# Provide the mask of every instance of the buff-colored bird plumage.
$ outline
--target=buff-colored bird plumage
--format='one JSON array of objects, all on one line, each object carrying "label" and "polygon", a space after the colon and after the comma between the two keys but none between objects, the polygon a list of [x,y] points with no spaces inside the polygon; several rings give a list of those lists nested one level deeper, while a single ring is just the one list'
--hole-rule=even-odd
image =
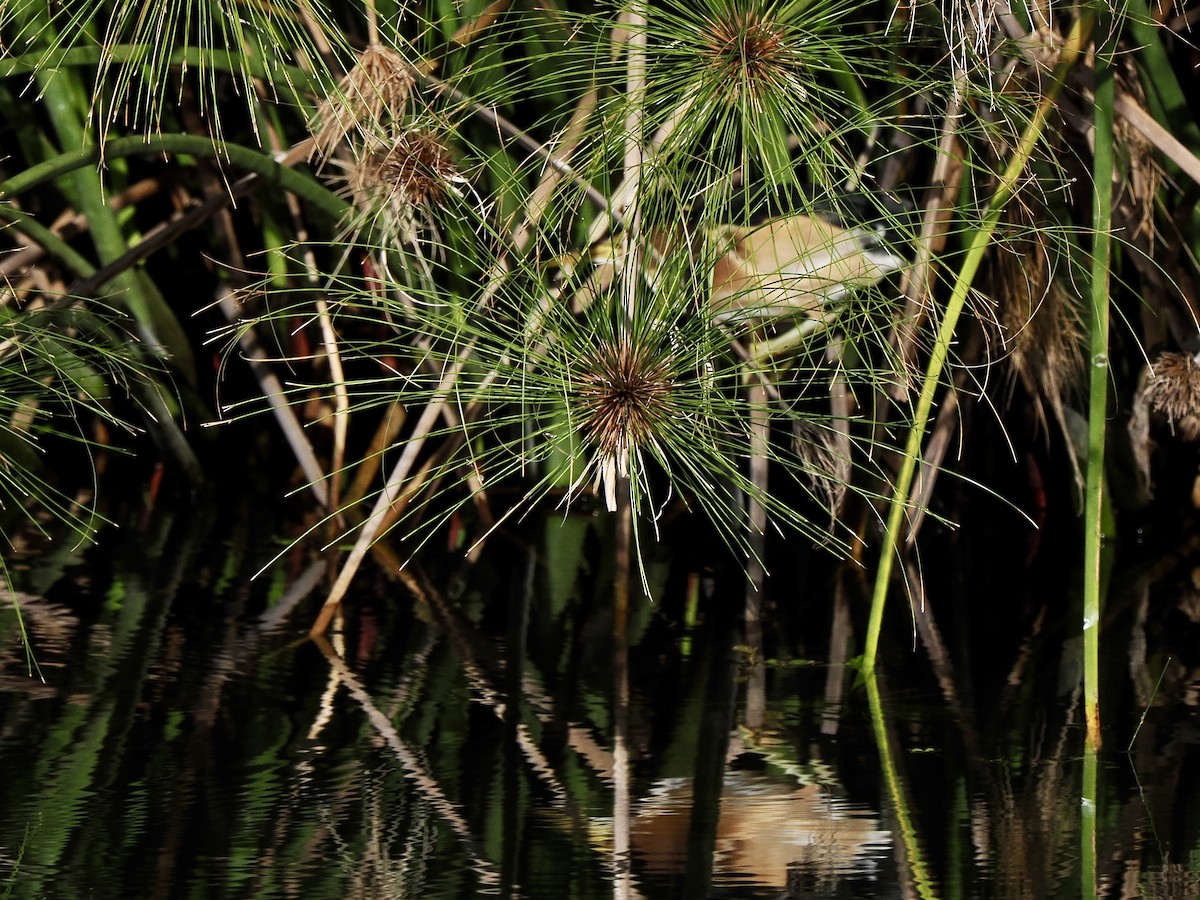
[{"label": "buff-colored bird plumage", "polygon": [[[849,291],[870,286],[904,265],[904,259],[879,246],[878,235],[864,228],[843,228],[821,218],[796,215],[777,218],[757,226],[720,226],[706,230],[706,258],[717,258],[711,272],[710,302],[717,319],[727,321],[762,320],[786,316],[820,316],[826,305],[839,299]],[[644,242],[642,264],[650,285],[658,283],[661,262],[681,249],[683,235],[656,228]],[[584,305],[611,288],[616,275],[612,247],[606,244],[593,249],[592,262],[598,267],[591,281],[576,294],[575,303]],[[695,234],[686,240],[698,250],[700,245]]]},{"label": "buff-colored bird plumage", "polygon": [[711,303],[719,319],[764,319],[787,315],[821,315],[824,306],[852,290],[872,285],[903,265],[904,260],[877,246],[877,235],[860,228],[845,229],[819,218],[797,215],[774,219],[759,227],[729,227],[715,230],[710,237],[722,252],[713,268]]}]

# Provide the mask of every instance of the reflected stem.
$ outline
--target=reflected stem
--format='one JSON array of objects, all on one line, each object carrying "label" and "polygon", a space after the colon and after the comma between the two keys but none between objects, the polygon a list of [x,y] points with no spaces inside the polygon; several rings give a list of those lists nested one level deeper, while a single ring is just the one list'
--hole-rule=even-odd
[{"label": "reflected stem", "polygon": [[1097,747],[1089,742],[1084,751],[1081,796],[1081,900],[1096,900],[1098,893],[1096,847],[1097,819]]},{"label": "reflected stem", "polygon": [[937,895],[920,847],[918,836],[909,811],[902,779],[897,766],[884,715],[884,711],[876,675],[873,671],[865,679],[874,734],[880,759],[882,773],[899,831],[912,884],[921,900],[936,900]]},{"label": "reflected stem", "polygon": [[487,857],[458,804],[449,799],[436,777],[425,764],[423,754],[414,749],[402,738],[390,719],[380,710],[359,678],[323,635],[314,635],[312,640],[365,715],[368,722],[394,756],[419,796],[432,807],[445,825],[459,840],[470,860],[473,868],[486,885],[498,885],[500,881],[499,873]]},{"label": "reflected stem", "polygon": [[628,745],[629,711],[628,635],[630,582],[633,544],[632,510],[628,478],[623,476],[617,490],[613,623],[614,661],[613,810],[613,895],[616,900],[628,900],[632,896],[630,766]]}]

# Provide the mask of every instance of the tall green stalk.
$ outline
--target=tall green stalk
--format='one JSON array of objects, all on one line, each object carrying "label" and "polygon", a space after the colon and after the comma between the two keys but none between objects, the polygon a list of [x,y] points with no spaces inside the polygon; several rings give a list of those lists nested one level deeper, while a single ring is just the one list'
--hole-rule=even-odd
[{"label": "tall green stalk", "polygon": [[[190,380],[194,379],[194,363],[187,339],[178,320],[155,285],[139,271],[125,271],[113,280],[120,292],[121,304],[126,306],[137,324],[143,338],[155,352],[169,354],[175,366]],[[120,257],[128,248],[121,222],[107,202],[106,187],[98,170],[90,167],[78,167],[66,175],[64,186],[67,199],[88,218],[90,236],[101,262],[108,263]],[[86,133],[87,93],[81,82],[70,73],[41,72],[37,77],[44,104],[61,147],[66,150],[84,147],[89,141]]]},{"label": "tall green stalk", "polygon": [[878,642],[891,574],[903,529],[904,517],[933,401],[954,337],[958,320],[984,255],[1006,204],[1012,197],[1017,183],[1045,127],[1048,114],[1054,106],[1068,73],[1080,56],[1090,37],[1095,18],[1092,10],[1085,10],[1077,19],[1063,47],[1044,96],[1023,134],[993,196],[980,227],[970,234],[963,264],[953,288],[933,347],[909,433],[902,464],[889,505],[889,513],[875,582],[862,667],[863,674],[869,678],[874,674]]},{"label": "tall green stalk", "polygon": [[[27,168],[0,183],[0,202],[8,200],[45,182],[97,164],[102,156],[107,160],[129,157],[153,157],[166,154],[184,155],[220,159],[232,167],[254,173],[265,180],[293,193],[335,222],[342,220],[350,209],[348,203],[306,172],[284,166],[265,151],[230,143],[216,145],[207,137],[183,134],[160,134],[147,137],[133,136],[108,140],[103,147],[93,144],[64,152]],[[16,214],[6,213],[5,217],[11,219],[24,231],[23,220],[18,221]],[[37,240],[41,234],[30,231],[30,236]]]},{"label": "tall green stalk", "polygon": [[1104,477],[1107,395],[1109,372],[1109,288],[1110,284],[1113,158],[1114,87],[1112,63],[1115,40],[1110,29],[1109,37],[1097,51],[1095,65],[1094,123],[1095,128],[1093,177],[1094,185],[1092,264],[1091,268],[1090,379],[1088,420],[1089,428],[1086,480],[1083,620],[1084,666],[1084,696],[1088,746],[1095,749],[1100,745],[1098,648],[1101,593],[1101,560],[1103,529]]}]

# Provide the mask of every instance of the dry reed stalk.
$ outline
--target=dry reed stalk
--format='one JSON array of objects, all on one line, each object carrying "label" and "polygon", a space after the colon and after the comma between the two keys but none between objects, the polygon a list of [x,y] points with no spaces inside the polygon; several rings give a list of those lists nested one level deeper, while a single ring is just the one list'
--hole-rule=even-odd
[{"label": "dry reed stalk", "polygon": [[609,216],[597,217],[591,225],[584,245],[591,248],[604,239],[612,225],[624,221],[625,211],[629,208],[641,187],[642,174],[645,169],[653,166],[658,149],[662,146],[687,118],[694,104],[694,98],[689,98],[671,113],[655,133],[643,150],[642,165],[631,172],[632,177],[625,177],[615,191],[607,206]]},{"label": "dry reed stalk", "polygon": [[[16,237],[23,245],[20,249],[6,252],[0,263],[0,279],[6,278],[26,268],[31,267],[46,255],[45,247],[26,238],[18,232]],[[137,204],[159,193],[164,186],[161,177],[150,177],[138,181],[121,191],[112,195],[107,203],[114,212]],[[50,232],[60,237],[69,238],[84,232],[89,228],[88,216],[66,208],[49,226]]]},{"label": "dry reed stalk", "polygon": [[1147,141],[1175,164],[1196,183],[1200,185],[1200,159],[1160,124],[1128,94],[1121,93],[1117,96],[1114,104],[1116,113],[1133,128],[1137,130]]},{"label": "dry reed stalk", "polygon": [[[329,470],[325,509],[332,514],[331,525],[339,525],[342,521],[340,510],[340,473],[344,464],[350,407],[349,396],[337,338],[327,304],[323,296],[319,296],[315,304],[325,355],[328,363],[335,396],[335,408],[333,424],[334,445]],[[310,287],[316,287],[320,280],[319,268],[309,240],[300,205],[295,195],[288,193],[284,198],[295,229],[298,243],[304,249],[302,254],[306,277]],[[269,126],[268,135],[274,154],[282,151],[280,136],[273,126]]]},{"label": "dry reed stalk", "polygon": [[[910,548],[914,546],[925,517],[936,481],[958,423],[959,414],[959,384],[952,384],[947,389],[939,405],[938,415],[930,434],[912,490],[912,504],[914,510],[908,521],[904,544]],[[965,378],[965,373],[961,373],[956,382]]]},{"label": "dry reed stalk", "polygon": [[[322,296],[315,301],[316,312],[322,336],[322,342],[335,394],[335,406],[333,424],[334,443],[330,466],[329,509],[334,515],[335,524],[339,519],[341,474],[344,464],[350,412],[350,402],[337,334],[334,328],[326,299]],[[315,279],[317,268],[311,250],[306,247],[306,265],[311,279]]]},{"label": "dry reed stalk", "polygon": [[[308,439],[291,406],[286,400],[283,386],[268,365],[268,356],[259,343],[253,329],[243,322],[238,340],[242,355],[249,365],[271,407],[272,411],[288,444],[308,481],[307,485],[322,508],[329,509],[329,497],[325,482],[325,474]],[[231,290],[223,290],[219,298],[219,308],[232,325],[241,321],[241,306]]]},{"label": "dry reed stalk", "polygon": [[[764,565],[768,520],[767,509],[751,494],[746,503],[748,557],[745,564],[747,577],[744,605],[744,640],[753,657],[747,684],[745,726],[753,731],[761,730],[765,721],[766,693],[763,653],[763,592],[767,573]],[[769,496],[769,451],[771,422],[766,389],[755,380],[745,387],[749,407],[749,479],[759,496]]]},{"label": "dry reed stalk", "polygon": [[400,458],[390,474],[371,511],[362,525],[355,543],[310,631],[310,636],[317,637],[323,635],[371,545],[382,530],[388,508],[400,497],[404,482],[453,389],[459,374],[473,353],[475,344],[471,342],[463,348],[438,385],[433,398],[426,406],[414,427],[413,435],[406,444]]},{"label": "dry reed stalk", "polygon": [[465,46],[472,42],[492,25],[511,5],[512,0],[492,0],[478,15],[475,19],[461,25],[450,38],[451,42],[460,46]]},{"label": "dry reed stalk", "polygon": [[398,435],[407,417],[405,408],[399,400],[393,400],[381,418],[371,441],[358,466],[358,470],[344,496],[344,502],[348,505],[355,504],[364,497],[377,472],[368,465],[369,461],[378,457],[389,447]]},{"label": "dry reed stalk", "polygon": [[[400,496],[401,487],[437,419],[453,408],[446,402],[463,367],[473,354],[475,342],[471,341],[462,348],[437,387],[433,398],[426,406],[418,420],[399,460],[391,472],[351,551],[310,631],[315,636],[324,633],[370,546],[387,522],[387,511]],[[572,150],[581,138],[582,130],[593,107],[586,103],[581,103],[564,133],[564,142]],[[478,306],[486,307],[499,290],[508,271],[501,260],[494,267]],[[520,232],[526,242],[531,239],[537,220],[546,208],[544,198],[535,191],[536,205],[527,206],[526,228]],[[542,181],[555,181],[564,175],[561,168],[556,166],[547,169]],[[483,488],[473,470],[469,476],[475,493]],[[492,371],[483,383],[490,383],[497,373]],[[471,421],[470,407],[464,420]],[[547,157],[560,158],[546,150]]]},{"label": "dry reed stalk", "polygon": [[[566,175],[558,168],[550,167],[543,174],[525,206],[525,214],[522,222],[513,230],[512,239],[513,249],[519,254],[526,251],[534,235],[535,229],[547,210],[560,183]],[[557,158],[570,158],[583,140],[587,123],[594,113],[599,101],[599,90],[593,85],[577,104],[558,141],[557,153],[552,154]],[[488,279],[489,291],[498,290],[500,280],[507,276],[507,271],[503,266],[497,265]]]},{"label": "dry reed stalk", "polygon": [[803,462],[803,470],[813,491],[830,514],[830,531],[835,527],[840,516],[849,489],[852,465],[848,415],[843,416],[841,410],[849,410],[850,398],[844,381],[835,375],[830,400],[831,414],[834,418],[833,431],[799,422],[793,424],[792,450]]},{"label": "dry reed stalk", "polygon": [[959,130],[963,114],[961,95],[964,83],[960,80],[956,85],[948,111],[943,120],[937,154],[923,215],[921,231],[916,242],[916,255],[912,266],[906,269],[901,279],[901,290],[906,299],[905,306],[894,327],[893,341],[898,351],[899,362],[897,376],[890,392],[894,400],[901,401],[907,399],[912,381],[920,330],[928,314],[935,280],[933,261],[945,247],[964,173]]},{"label": "dry reed stalk", "polygon": [[[615,465],[597,465],[597,477],[603,473],[609,508],[617,514],[613,611],[614,670],[613,679],[613,844],[611,857],[614,879],[614,900],[630,900],[633,893],[631,843],[632,808],[629,745],[629,612],[634,536],[634,514],[627,467],[641,440],[653,439],[654,416],[669,389],[669,381],[644,370],[624,326],[617,333],[618,346],[610,349],[599,376],[616,364],[606,384],[598,384],[597,425],[601,439],[617,442],[606,458]],[[643,142],[645,89],[647,8],[644,0],[635,0],[620,18],[625,33],[627,110],[622,185],[639,180],[646,160]],[[617,206],[627,216],[623,239],[623,302],[628,323],[637,321],[636,299],[641,267],[641,218],[640,191],[633,191],[626,206]],[[644,425],[648,434],[640,436],[635,429]]]}]

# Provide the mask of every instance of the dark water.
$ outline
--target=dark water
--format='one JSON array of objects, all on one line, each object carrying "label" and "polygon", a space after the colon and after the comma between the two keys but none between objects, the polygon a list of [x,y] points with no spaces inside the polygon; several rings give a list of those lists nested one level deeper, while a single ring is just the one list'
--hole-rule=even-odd
[{"label": "dark water", "polygon": [[[603,516],[560,517],[496,534],[473,569],[450,561],[394,581],[368,566],[328,647],[303,639],[322,599],[320,559],[265,537],[275,528],[246,509],[231,517],[200,505],[129,513],[123,529],[104,531],[101,548],[19,556],[12,574],[40,672],[30,676],[13,606],[4,603],[0,718],[0,886],[12,897],[613,897],[611,547]],[[849,665],[866,618],[861,574],[805,558],[779,568],[764,594],[772,623],[761,651],[740,646],[738,619],[746,587],[717,550],[685,539],[647,570],[655,598],[635,604],[631,629],[632,895],[646,897],[1086,897],[1081,829],[1082,745],[1078,655],[1069,579],[1023,578],[943,548],[924,557],[929,582],[917,635],[906,624],[902,600],[893,604],[878,720]],[[1200,897],[1200,629],[1200,561],[1178,554],[1116,569],[1103,631],[1105,741],[1094,799],[1099,897]]]}]

